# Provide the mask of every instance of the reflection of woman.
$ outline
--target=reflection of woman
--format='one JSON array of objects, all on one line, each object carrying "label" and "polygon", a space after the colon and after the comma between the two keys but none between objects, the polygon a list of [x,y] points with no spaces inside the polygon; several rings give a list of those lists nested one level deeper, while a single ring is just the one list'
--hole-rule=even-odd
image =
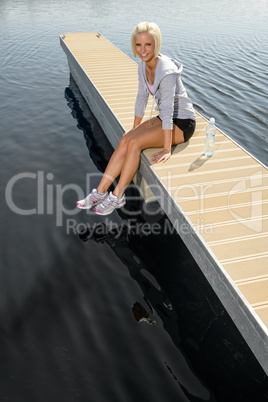
[{"label": "reflection of woman", "polygon": [[[161,34],[158,26],[154,23],[142,22],[136,26],[132,34],[132,48],[134,56],[139,56],[141,60],[138,70],[139,86],[135,107],[135,115],[133,127],[129,132],[124,134],[117,148],[113,154],[97,189],[93,190],[86,198],[77,202],[78,208],[88,209],[94,206],[94,211],[101,215],[108,215],[115,209],[123,207],[126,202],[124,192],[138,170],[141,152],[147,148],[163,148],[152,155],[152,163],[166,162],[171,157],[171,146],[188,141],[195,131],[195,114],[192,103],[188,97],[180,77],[182,65],[178,62],[160,54],[161,40]],[[141,123],[145,110],[149,94],[153,95],[159,111],[159,116]],[[114,191],[108,194],[107,190],[118,176],[120,176],[118,183]]]}]

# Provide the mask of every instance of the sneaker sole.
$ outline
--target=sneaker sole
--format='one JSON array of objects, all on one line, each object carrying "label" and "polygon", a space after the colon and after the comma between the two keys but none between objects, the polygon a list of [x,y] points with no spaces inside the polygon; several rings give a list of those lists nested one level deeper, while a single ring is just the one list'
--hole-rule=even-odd
[{"label": "sneaker sole", "polygon": [[101,200],[96,202],[90,206],[83,206],[80,204],[79,206],[77,202],[76,205],[76,206],[81,209],[92,209],[90,208],[95,207],[103,202],[105,200]]},{"label": "sneaker sole", "polygon": [[95,209],[94,207],[94,212],[99,215],[103,215],[103,216],[111,214],[115,209],[119,209],[123,207],[126,203],[126,201],[125,201],[121,204],[120,204],[111,211],[103,211],[103,212],[95,210]]}]

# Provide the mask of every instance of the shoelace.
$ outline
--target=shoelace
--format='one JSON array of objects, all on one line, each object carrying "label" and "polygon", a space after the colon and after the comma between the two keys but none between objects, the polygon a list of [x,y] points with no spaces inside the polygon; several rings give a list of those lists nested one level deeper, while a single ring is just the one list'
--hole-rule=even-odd
[{"label": "shoelace", "polygon": [[94,205],[95,202],[99,201],[98,194],[90,194],[86,197],[85,204],[87,201],[91,201]]},{"label": "shoelace", "polygon": [[113,202],[113,200],[108,196],[103,202],[102,204],[105,206],[108,206],[112,204]]},{"label": "shoelace", "polygon": [[92,199],[94,200],[98,199],[98,195],[96,194],[91,194],[86,198],[90,200]]},{"label": "shoelace", "polygon": [[110,196],[109,196],[101,203],[105,206],[112,205],[117,203],[119,200],[118,198],[114,199],[110,198]]}]

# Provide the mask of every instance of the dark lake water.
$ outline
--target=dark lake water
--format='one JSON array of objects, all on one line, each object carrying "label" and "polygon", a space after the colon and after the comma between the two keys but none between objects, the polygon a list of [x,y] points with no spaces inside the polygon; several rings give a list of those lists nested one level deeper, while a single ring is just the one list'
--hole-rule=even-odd
[{"label": "dark lake water", "polygon": [[[183,80],[197,111],[207,117],[215,117],[217,125],[261,161],[267,165],[268,124],[267,103],[268,53],[267,36],[268,0],[251,1],[173,0],[168,2],[57,0],[0,0],[0,42],[1,214],[0,321],[0,402],[98,402],[263,401],[268,400],[267,379],[179,237],[173,233],[166,233],[169,220],[160,214],[158,218],[158,232],[136,232],[128,228],[137,205],[133,202],[128,202],[128,212],[113,212],[108,220],[74,208],[76,199],[83,197],[89,178],[92,185],[96,184],[112,153],[112,149],[69,74],[66,58],[59,44],[59,34],[71,32],[99,32],[131,57],[130,37],[133,28],[139,21],[150,20],[159,24],[163,37],[162,53],[179,59],[184,65]],[[135,223],[143,224],[146,216],[136,216]]]}]

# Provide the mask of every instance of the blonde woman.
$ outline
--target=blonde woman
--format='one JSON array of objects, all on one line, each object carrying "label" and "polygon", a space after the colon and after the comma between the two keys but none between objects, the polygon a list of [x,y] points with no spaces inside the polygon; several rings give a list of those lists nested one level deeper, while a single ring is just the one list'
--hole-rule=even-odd
[{"label": "blonde woman", "polygon": [[[159,28],[155,23],[143,22],[137,25],[133,31],[131,40],[133,55],[140,58],[138,70],[139,86],[135,106],[135,114],[133,128],[128,132],[124,134],[112,156],[97,189],[93,189],[91,193],[84,199],[77,202],[77,206],[82,209],[89,209],[93,207],[95,212],[100,215],[108,215],[116,209],[121,208],[126,204],[126,198],[124,192],[138,170],[141,152],[148,148],[163,148],[158,152],[154,153],[151,158],[152,163],[166,162],[171,157],[171,146],[182,143],[189,140],[195,131],[195,114],[192,103],[188,96],[181,80],[182,64],[160,53],[161,41],[161,33]],[[159,115],[147,121],[141,123],[147,103],[149,95],[153,96]],[[113,192],[108,193],[109,187],[119,175],[119,181]]]}]

